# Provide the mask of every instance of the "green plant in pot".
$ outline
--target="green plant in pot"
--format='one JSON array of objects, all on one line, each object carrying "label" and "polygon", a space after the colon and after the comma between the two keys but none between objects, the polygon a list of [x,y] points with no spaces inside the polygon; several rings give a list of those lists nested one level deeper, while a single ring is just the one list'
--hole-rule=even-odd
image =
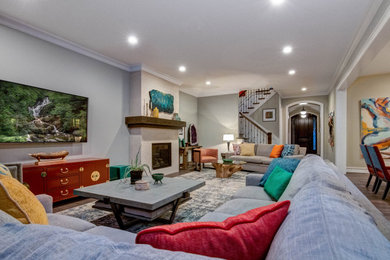
[{"label": "green plant in pot", "polygon": [[126,177],[130,176],[131,184],[135,184],[135,182],[142,179],[142,176],[144,171],[147,173],[151,173],[150,167],[146,164],[141,164],[141,162],[139,159],[139,157],[140,149],[139,149],[136,156],[135,161],[131,160],[130,165],[126,168],[125,175]]}]

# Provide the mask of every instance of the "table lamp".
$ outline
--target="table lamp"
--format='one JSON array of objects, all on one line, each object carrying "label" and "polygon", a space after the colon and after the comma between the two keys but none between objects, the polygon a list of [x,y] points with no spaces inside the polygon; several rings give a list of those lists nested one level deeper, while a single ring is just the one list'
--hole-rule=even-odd
[{"label": "table lamp", "polygon": [[234,139],[234,135],[232,134],[224,134],[223,137],[223,141],[226,141],[227,143],[228,151],[230,151],[230,141],[233,141]]}]

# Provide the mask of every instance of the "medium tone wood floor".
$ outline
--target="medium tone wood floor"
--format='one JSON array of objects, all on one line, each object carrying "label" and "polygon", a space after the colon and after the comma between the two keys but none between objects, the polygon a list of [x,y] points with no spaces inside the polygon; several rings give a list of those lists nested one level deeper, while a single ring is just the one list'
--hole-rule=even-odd
[{"label": "medium tone wood floor", "polygon": [[[386,185],[383,182],[380,189],[376,195],[371,191],[374,183],[374,178],[372,179],[370,184],[368,188],[365,187],[368,178],[368,174],[356,173],[348,173],[347,176],[359,189],[385,216],[390,221],[390,192],[387,197],[385,201],[381,199]],[[53,211],[57,212],[74,207],[87,203],[95,201],[94,199],[88,199],[79,197],[60,202],[54,204]],[[187,171],[181,171],[178,173],[170,175],[170,177],[175,177],[180,175],[191,171],[191,170]]]},{"label": "medium tone wood floor", "polygon": [[382,196],[383,196],[386,185],[385,183],[382,183],[380,188],[377,194],[373,194],[372,189],[374,184],[375,178],[373,177],[368,188],[365,187],[368,179],[368,172],[367,174],[359,173],[347,173],[347,176],[359,189],[379,210],[383,213],[388,220],[390,220],[390,191],[387,196],[386,200],[382,200]]}]

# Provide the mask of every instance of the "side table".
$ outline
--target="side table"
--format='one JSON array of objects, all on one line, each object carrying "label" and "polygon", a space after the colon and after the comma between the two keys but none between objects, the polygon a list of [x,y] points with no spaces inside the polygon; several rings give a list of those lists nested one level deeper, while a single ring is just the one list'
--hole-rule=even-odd
[{"label": "side table", "polygon": [[226,153],[221,153],[222,160],[223,159],[227,159],[234,155],[234,153],[232,152],[224,152]]}]

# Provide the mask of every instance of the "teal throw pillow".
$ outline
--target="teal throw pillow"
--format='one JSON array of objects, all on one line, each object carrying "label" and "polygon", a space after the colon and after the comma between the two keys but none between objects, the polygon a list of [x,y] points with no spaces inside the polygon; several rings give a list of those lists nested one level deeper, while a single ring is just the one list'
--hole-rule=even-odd
[{"label": "teal throw pillow", "polygon": [[292,176],[292,173],[289,172],[283,169],[278,166],[276,166],[267,180],[264,186],[264,189],[266,193],[276,200],[278,200],[281,196],[289,183]]},{"label": "teal throw pillow", "polygon": [[268,178],[274,169],[277,166],[289,172],[294,173],[295,170],[300,162],[300,160],[299,159],[285,158],[274,158],[271,163],[268,167],[267,170],[261,180],[259,184],[259,186],[264,187],[265,184]]}]

